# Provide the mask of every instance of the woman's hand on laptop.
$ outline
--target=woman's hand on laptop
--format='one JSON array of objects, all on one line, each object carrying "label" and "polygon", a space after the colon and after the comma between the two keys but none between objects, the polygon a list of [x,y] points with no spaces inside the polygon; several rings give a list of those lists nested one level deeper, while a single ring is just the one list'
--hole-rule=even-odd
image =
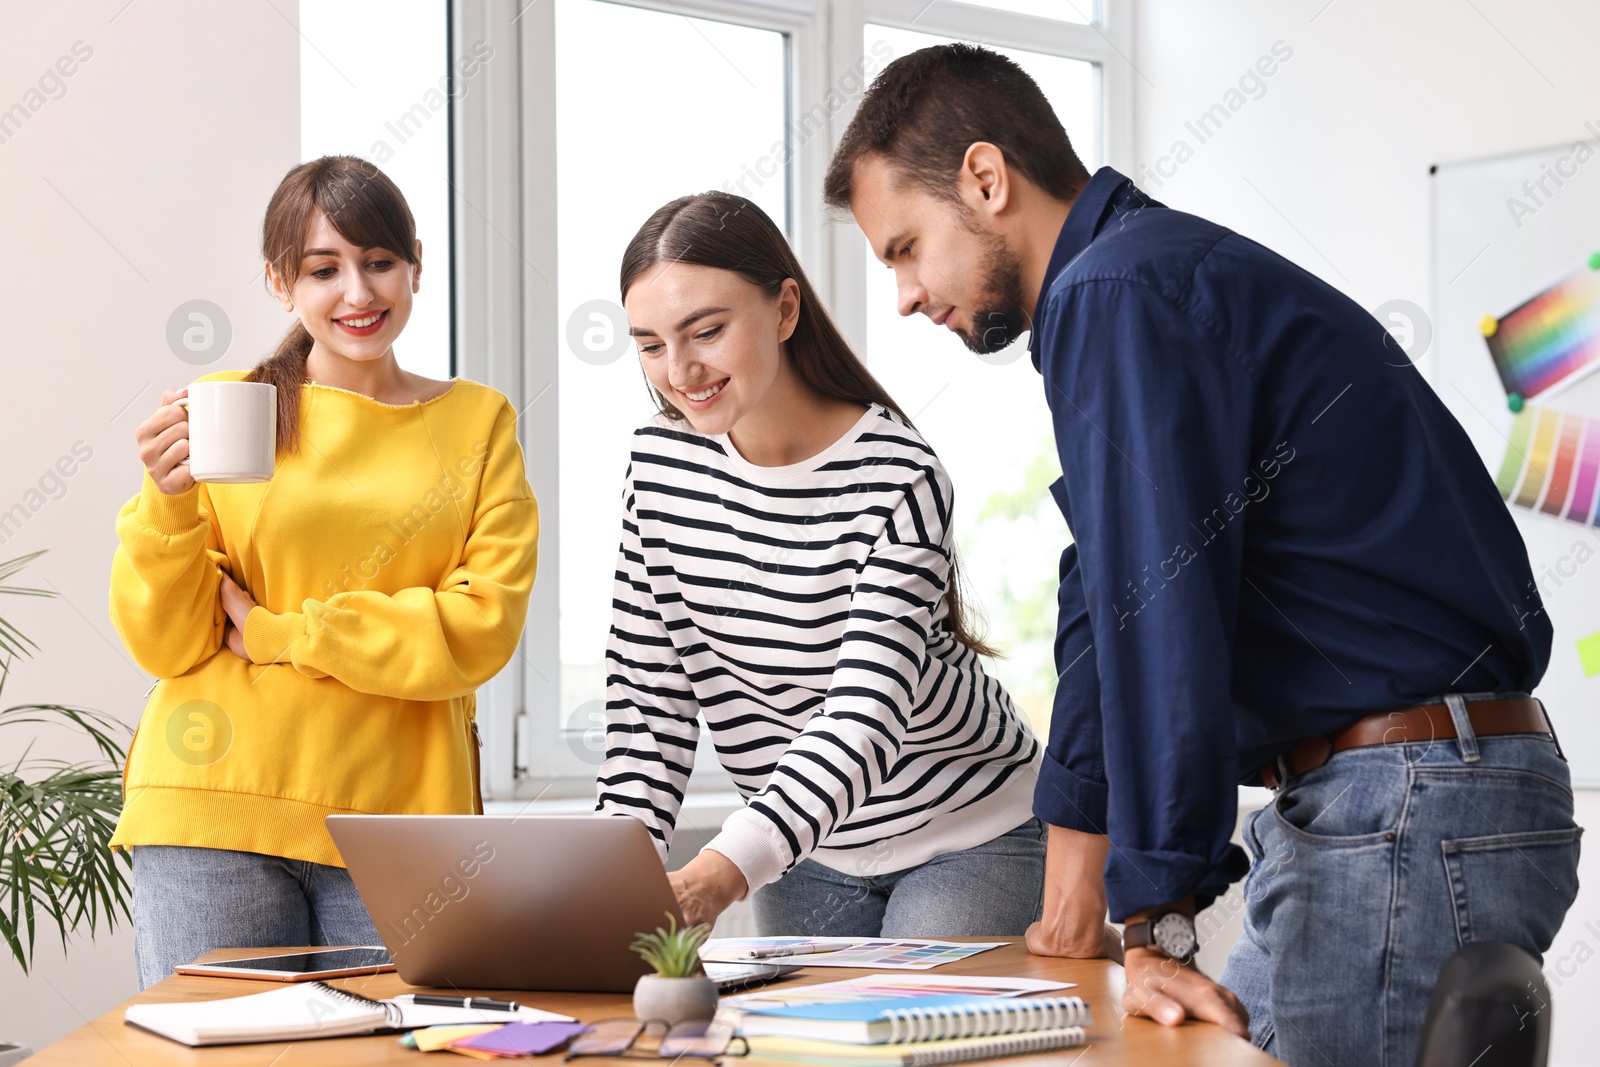
[{"label": "woman's hand on laptop", "polygon": [[667,873],[686,924],[713,923],[727,907],[745,897],[748,887],[743,874],[733,862],[714,850],[705,849],[681,869]]}]

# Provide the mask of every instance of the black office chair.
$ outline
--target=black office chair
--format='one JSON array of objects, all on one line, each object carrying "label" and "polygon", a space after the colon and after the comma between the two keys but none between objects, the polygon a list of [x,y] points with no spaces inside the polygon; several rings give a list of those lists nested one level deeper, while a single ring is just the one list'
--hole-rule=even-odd
[{"label": "black office chair", "polygon": [[1537,960],[1522,948],[1505,942],[1477,942],[1465,945],[1444,962],[1430,1002],[1414,1067],[1545,1067],[1550,1051],[1551,999]]}]

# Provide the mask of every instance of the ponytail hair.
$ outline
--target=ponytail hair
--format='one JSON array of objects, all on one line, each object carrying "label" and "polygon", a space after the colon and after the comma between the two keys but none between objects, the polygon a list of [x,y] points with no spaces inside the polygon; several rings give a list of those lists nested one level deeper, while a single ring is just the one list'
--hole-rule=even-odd
[{"label": "ponytail hair", "polygon": [[277,400],[277,449],[282,453],[298,452],[298,442],[300,388],[306,377],[307,360],[314,341],[302,323],[296,322],[286,335],[280,340],[273,353],[255,366],[244,380],[275,385]]},{"label": "ponytail hair", "polygon": [[[715,191],[678,198],[655,211],[626,247],[621,268],[621,289],[623,301],[634,281],[663,261],[732,271],[775,299],[786,280],[793,279],[799,288],[800,308],[795,330],[783,347],[802,381],[819,395],[865,405],[878,404],[911,426],[911,420],[860,360],[826,311],[785,237],[769,217],[749,199],[730,193]],[[972,606],[966,602],[957,554],[952,546],[946,591],[946,625],[957,641],[982,656],[997,657],[998,651],[986,643],[974,620]],[[652,390],[662,415],[679,421],[685,417],[664,395]]]},{"label": "ponytail hair", "polygon": [[[325,156],[290,169],[269,201],[263,223],[262,255],[269,268],[268,289],[275,279],[286,291],[297,281],[309,231],[318,214],[325,215],[336,231],[358,248],[380,248],[415,266],[416,227],[412,213],[397,186],[375,165],[353,156]],[[243,380],[275,385],[277,393],[277,448],[280,453],[298,452],[301,390],[314,340],[302,322],[296,322],[270,355],[255,366]]]}]

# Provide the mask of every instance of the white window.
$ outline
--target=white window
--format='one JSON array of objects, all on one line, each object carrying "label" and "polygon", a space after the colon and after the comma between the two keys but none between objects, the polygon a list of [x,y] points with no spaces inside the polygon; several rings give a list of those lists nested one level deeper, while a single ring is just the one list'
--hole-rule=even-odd
[{"label": "white window", "polygon": [[[560,425],[560,689],[567,751],[599,765],[605,689],[605,652],[620,531],[621,487],[634,431],[656,413],[620,304],[619,269],[626,243],[657,208],[683,195],[710,189],[741,190],[783,227],[787,216],[788,176],[784,165],[786,41],[783,33],[595,0],[556,0],[557,66],[558,320],[564,328],[560,341],[557,408]],[[703,765],[711,746],[700,746]]]},{"label": "white window", "polygon": [[959,0],[971,5],[1059,20],[1086,24],[1092,22],[1093,0]]},{"label": "white window", "polygon": [[[1060,474],[1048,409],[1039,377],[1021,340],[999,353],[977,358],[953,334],[933,328],[924,316],[902,317],[897,313],[894,277],[862,242],[866,268],[867,353],[873,372],[903,407],[944,462],[955,488],[954,520],[966,586],[988,622],[987,637],[1004,655],[988,664],[1041,734],[1046,733],[1055,677],[1053,662],[1058,559],[1069,533],[1046,487]],[[1098,165],[1095,70],[1088,61],[997,47],[1031,75],[1040,86],[1091,173]],[[901,55],[951,38],[869,24],[864,35],[866,50]]]},{"label": "white window", "polygon": [[[892,56],[941,40],[969,39],[1009,54],[1037,79],[1090,168],[1105,160],[1127,169],[1127,65],[1117,48],[1123,0],[1104,0],[1097,24],[1090,5],[1038,0],[870,0],[832,5],[810,0],[519,0],[514,6],[461,4],[454,19],[456,44],[486,38],[494,50],[484,93],[458,104],[457,185],[460,373],[501,387],[519,407],[530,476],[542,512],[541,564],[521,656],[480,697],[487,790],[498,800],[592,796],[604,695],[603,659],[629,437],[654,411],[619,307],[618,275],[625,244],[653,210],[677,196],[720,187],[750,196],[783,227],[842,327],[933,444],[956,482],[958,527],[969,581],[1009,656],[994,667],[1032,712],[1047,714],[1056,559],[1067,536],[1043,487],[1056,475],[1041,385],[1020,349],[981,361],[928,323],[897,318],[891,282],[851,222],[829,220],[821,202],[821,176],[863,88]],[[692,789],[727,788],[706,743]]]},{"label": "white window", "polygon": [[326,155],[354,155],[377,165],[397,184],[412,210],[423,249],[423,279],[410,319],[396,349],[396,359],[406,369],[438,380],[452,377],[452,250],[450,205],[450,98],[470,91],[472,79],[451,68],[448,3],[444,0],[302,0],[299,7],[301,150],[302,161]]}]

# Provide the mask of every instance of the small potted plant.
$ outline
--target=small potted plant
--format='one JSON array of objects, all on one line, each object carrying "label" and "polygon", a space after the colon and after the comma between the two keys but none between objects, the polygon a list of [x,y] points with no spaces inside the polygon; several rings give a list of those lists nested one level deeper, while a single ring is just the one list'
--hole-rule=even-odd
[{"label": "small potted plant", "polygon": [[635,1014],[640,1020],[662,1020],[672,1025],[687,1020],[712,1019],[717,1008],[717,986],[705,973],[700,962],[699,949],[712,931],[709,923],[679,929],[676,916],[666,912],[670,924],[651,933],[639,933],[631,947],[654,969],[654,973],[640,976],[632,998]]}]

